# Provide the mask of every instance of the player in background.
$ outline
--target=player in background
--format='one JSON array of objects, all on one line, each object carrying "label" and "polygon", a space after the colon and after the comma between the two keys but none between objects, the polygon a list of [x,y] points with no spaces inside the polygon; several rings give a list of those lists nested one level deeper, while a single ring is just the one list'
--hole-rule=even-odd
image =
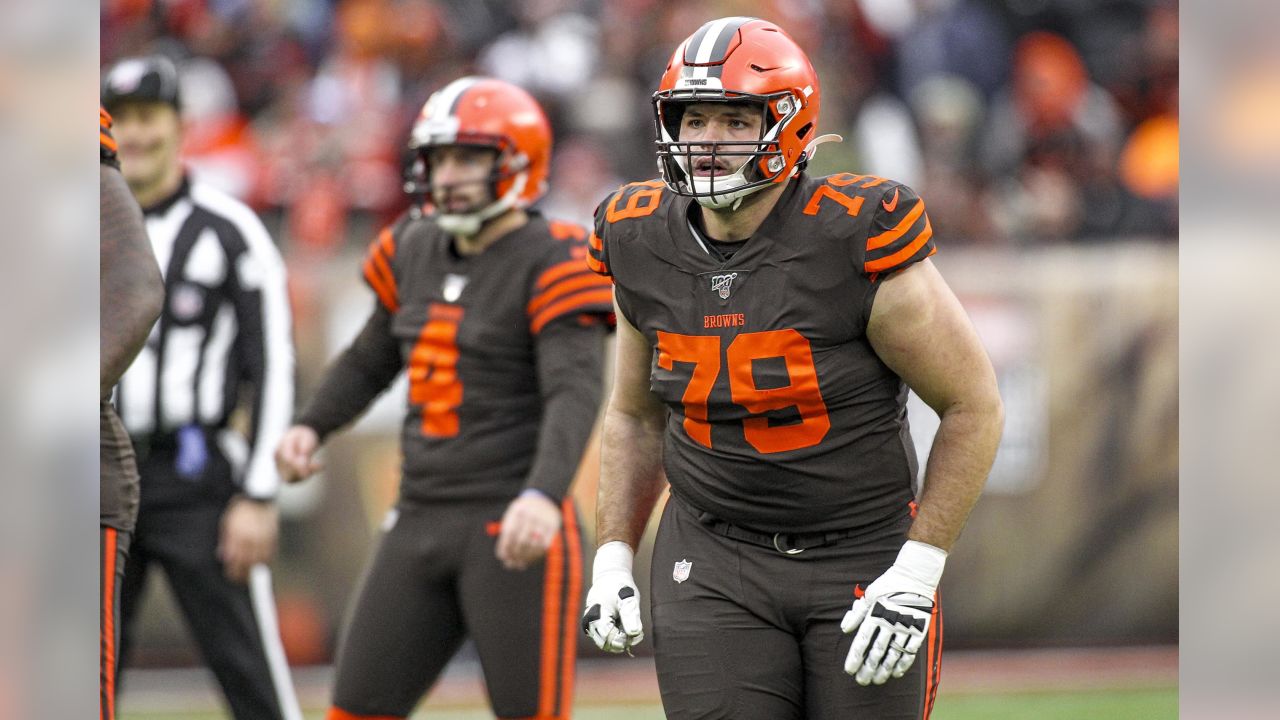
[{"label": "player in background", "polygon": [[[161,264],[168,301],[147,343],[119,382],[114,401],[136,451],[141,483],[138,518],[122,590],[122,666],[130,661],[129,651],[151,569],[162,568],[203,657],[219,682],[233,716],[241,720],[302,720],[277,626],[269,563],[275,553],[278,520],[274,500],[280,481],[271,455],[293,409],[293,351],[283,261],[261,221],[249,207],[186,173],[179,153],[182,135],[178,68],[165,57],[153,56],[120,60],[105,76],[101,102],[114,116],[123,176],[143,210],[150,244]],[[247,412],[247,434],[232,426],[232,414],[242,406]]]},{"label": "player in background", "polygon": [[[928,258],[936,248],[923,200],[909,188],[885,178],[849,173],[814,178],[803,172],[819,144],[819,80],[804,52],[777,25],[754,18],[732,17],[708,22],[676,49],[653,98],[662,180],[626,185],[598,206],[590,267],[614,278],[618,323],[615,385],[604,420],[595,566],[582,627],[602,649],[621,653],[644,638],[631,560],[666,477],[672,490],[656,536],[650,588],[656,668],[667,717],[756,719],[919,718],[928,714],[938,682],[942,620],[935,592],[946,558],[986,480],[1001,433],[1003,412],[991,364],[960,304]],[[942,418],[920,494],[904,402],[910,387]]]},{"label": "player in background", "polygon": [[376,299],[365,327],[326,372],[313,398],[284,437],[276,454],[284,477],[297,481],[318,469],[314,453],[333,432],[351,422],[407,368],[409,387],[402,433],[403,474],[398,500],[385,519],[375,555],[366,570],[340,646],[330,720],[406,718],[468,636],[476,643],[494,714],[500,718],[567,718],[571,716],[577,609],[581,598],[581,535],[569,488],[596,418],[600,399],[604,342],[613,318],[609,282],[586,269],[586,229],[546,218],[529,207],[545,193],[552,141],[548,122],[535,100],[518,87],[492,79],[467,77],[447,85],[429,98],[412,130],[411,148],[416,152],[415,181],[429,196],[432,212],[411,211],[383,231],[371,245],[362,272]]},{"label": "player in background", "polygon": [[142,347],[164,304],[164,285],[143,224],[141,211],[120,174],[116,143],[111,131],[112,119],[105,109],[100,108],[100,519],[100,720],[115,718],[115,678],[118,655],[120,619],[119,596],[130,539],[136,518],[138,499],[138,476],[132,445],[110,401],[113,387]]}]

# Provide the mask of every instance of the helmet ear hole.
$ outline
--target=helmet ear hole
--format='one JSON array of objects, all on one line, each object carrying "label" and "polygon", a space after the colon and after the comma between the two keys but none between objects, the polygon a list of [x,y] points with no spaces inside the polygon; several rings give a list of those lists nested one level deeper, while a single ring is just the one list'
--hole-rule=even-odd
[{"label": "helmet ear hole", "polygon": [[807,123],[802,127],[800,128],[797,134],[797,137],[803,140],[811,133],[813,127],[813,123]]}]

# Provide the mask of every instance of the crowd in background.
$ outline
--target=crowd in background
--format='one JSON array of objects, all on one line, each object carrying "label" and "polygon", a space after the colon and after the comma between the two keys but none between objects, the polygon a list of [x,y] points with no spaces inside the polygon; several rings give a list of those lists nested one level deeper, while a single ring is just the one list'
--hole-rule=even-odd
[{"label": "crowd in background", "polygon": [[813,171],[853,170],[902,180],[925,196],[936,228],[946,243],[1018,246],[1049,241],[1092,242],[1120,236],[1176,237],[1178,28],[1177,0],[727,0],[695,3],[678,0],[198,0],[105,0],[101,25],[103,65],[129,55],[161,51],[182,65],[188,156],[197,170],[279,221],[287,253],[328,256],[347,242],[364,244],[350,224],[363,217],[375,225],[395,216],[409,201],[400,190],[407,130],[429,93],[463,74],[487,74],[521,84],[544,102],[555,129],[556,146],[548,213],[587,222],[597,201],[620,182],[656,176],[650,97],[673,49],[706,19],[735,13],[767,17],[787,29],[814,59],[824,86],[820,131],[839,133],[846,142],[823,147]]}]

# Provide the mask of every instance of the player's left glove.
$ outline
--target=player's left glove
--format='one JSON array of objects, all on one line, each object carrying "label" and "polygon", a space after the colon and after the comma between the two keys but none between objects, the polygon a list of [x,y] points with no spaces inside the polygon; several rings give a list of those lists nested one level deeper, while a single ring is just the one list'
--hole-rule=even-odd
[{"label": "player's left glove", "polygon": [[947,553],[939,548],[916,541],[906,541],[892,567],[867,587],[843,618],[841,628],[844,633],[857,632],[844,665],[845,672],[853,676],[860,685],[883,684],[891,677],[900,678],[909,670],[928,632],[938,584],[942,573]]}]

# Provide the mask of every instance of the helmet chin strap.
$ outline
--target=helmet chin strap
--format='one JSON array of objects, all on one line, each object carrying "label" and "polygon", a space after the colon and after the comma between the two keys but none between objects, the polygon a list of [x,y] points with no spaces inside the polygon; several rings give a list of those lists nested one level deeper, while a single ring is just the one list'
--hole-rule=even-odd
[{"label": "helmet chin strap", "polygon": [[[696,197],[697,202],[704,207],[712,209],[719,209],[729,207],[733,212],[740,208],[746,196],[770,186],[768,184],[754,187],[740,189],[705,197]],[[802,157],[812,160],[816,153],[817,148],[822,144],[830,142],[843,142],[843,137],[837,134],[826,134],[816,138],[807,145]],[[798,174],[800,162],[792,167],[789,177],[793,177]],[[745,168],[745,164],[741,169],[730,178],[740,175]]]},{"label": "helmet chin strap", "polygon": [[499,199],[478,211],[467,213],[439,213],[435,219],[440,228],[450,235],[466,237],[473,237],[479,233],[486,223],[516,206],[518,200],[527,182],[528,172],[521,172],[516,177],[511,188]]}]

